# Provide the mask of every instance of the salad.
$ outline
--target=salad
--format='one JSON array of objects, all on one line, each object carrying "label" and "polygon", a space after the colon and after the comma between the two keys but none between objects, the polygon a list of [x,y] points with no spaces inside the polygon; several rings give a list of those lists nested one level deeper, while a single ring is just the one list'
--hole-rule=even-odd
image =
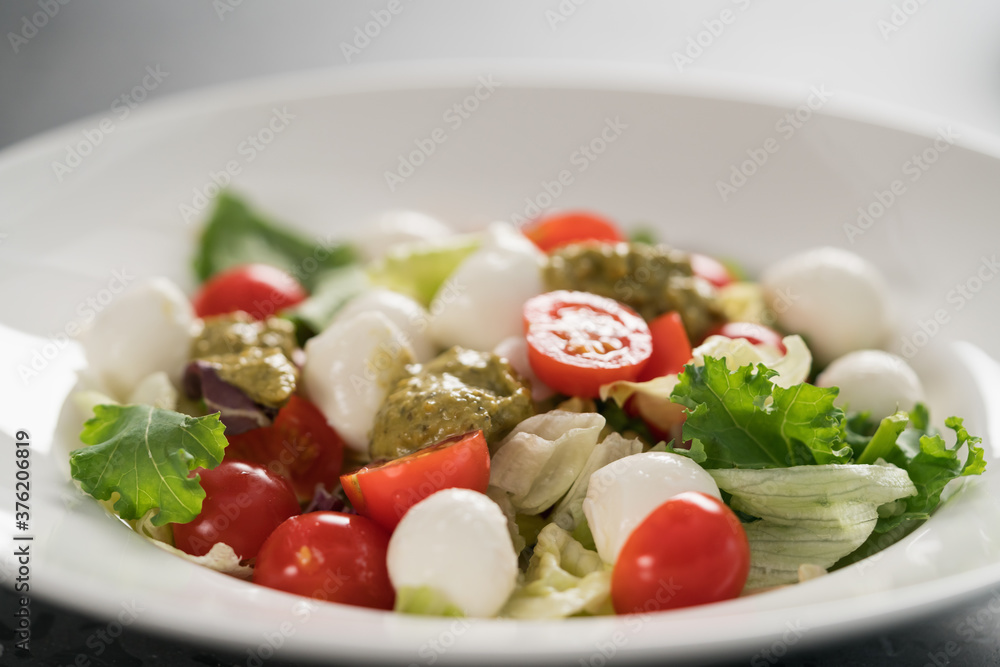
[{"label": "salad", "polygon": [[938,507],[953,481],[984,471],[983,449],[958,416],[946,419],[944,434],[932,426],[920,379],[904,360],[881,349],[890,331],[886,287],[875,268],[855,254],[833,248],[813,249],[770,266],[756,282],[716,258],[674,248],[589,211],[545,216],[522,229],[498,222],[477,234],[456,234],[434,218],[411,212],[387,212],[352,240],[314,239],[263,216],[231,193],[222,193],[201,234],[192,267],[201,286],[190,296],[164,277],[136,285],[105,309],[82,338],[88,362],[73,400],[86,420],[70,460],[72,479],[122,521],[161,548],[229,575],[310,598],[414,614],[530,619],[657,611],[710,603],[806,581],[854,563],[904,538]]}]

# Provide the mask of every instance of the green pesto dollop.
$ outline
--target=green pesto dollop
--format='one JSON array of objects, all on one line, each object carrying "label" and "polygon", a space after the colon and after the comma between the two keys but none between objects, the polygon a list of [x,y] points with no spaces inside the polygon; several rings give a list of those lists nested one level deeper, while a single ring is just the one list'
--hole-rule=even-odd
[{"label": "green pesto dollop", "polygon": [[274,316],[261,321],[253,319],[250,315],[242,311],[237,311],[230,314],[208,317],[203,320],[203,326],[192,347],[192,358],[201,359],[211,356],[242,352],[249,348],[279,348],[290,360],[296,347],[295,329],[294,323]]},{"label": "green pesto dollop", "polygon": [[617,300],[631,307],[648,322],[669,311],[678,311],[692,340],[700,340],[712,326],[722,320],[714,289],[708,282],[694,276],[688,254],[666,246],[623,242],[619,243],[584,243],[568,245],[551,253],[542,274],[547,290],[573,290],[589,292]]},{"label": "green pesto dollop", "polygon": [[410,375],[398,382],[390,392],[376,415],[372,436],[371,454],[373,458],[396,458],[441,441],[450,436],[481,429],[490,445],[499,441],[519,423],[533,414],[530,390],[526,382],[518,377],[507,361],[491,353],[453,347],[427,364],[410,366]]},{"label": "green pesto dollop", "polygon": [[204,319],[202,329],[192,345],[192,358],[206,361],[213,364],[222,380],[242,390],[254,402],[268,407],[281,408],[296,390],[299,372],[292,358],[296,346],[294,327],[291,322],[273,316],[258,322],[242,311]]}]

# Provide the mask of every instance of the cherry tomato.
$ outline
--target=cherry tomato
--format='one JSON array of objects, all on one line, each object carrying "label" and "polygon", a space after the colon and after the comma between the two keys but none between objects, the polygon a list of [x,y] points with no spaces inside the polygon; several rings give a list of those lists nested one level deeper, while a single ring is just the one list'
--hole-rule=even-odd
[{"label": "cherry tomato", "polygon": [[683,368],[692,358],[692,348],[679,313],[673,311],[658,317],[649,324],[652,340],[652,353],[648,361],[639,375],[639,381],[645,381],[667,375],[680,373]]},{"label": "cherry tomato", "polygon": [[386,560],[389,536],[385,530],[365,517],[337,512],[312,512],[293,517],[278,527],[261,547],[255,566],[253,580],[257,584],[316,599],[379,609],[390,610],[394,607],[395,593],[388,575]]},{"label": "cherry tomato", "polygon": [[595,213],[584,211],[571,211],[547,216],[532,223],[524,229],[524,234],[536,244],[543,252],[548,252],[568,244],[587,241],[620,242],[627,239],[614,222]]},{"label": "cherry tomato", "polygon": [[724,287],[734,282],[734,278],[729,270],[723,263],[712,257],[698,253],[690,253],[689,256],[693,274],[704,279],[716,287]]},{"label": "cherry tomato", "polygon": [[240,310],[247,312],[254,318],[260,320],[299,303],[307,297],[305,290],[291,275],[280,269],[262,264],[248,264],[231,268],[212,277],[203,285],[192,300],[196,314],[201,317],[224,314]]},{"label": "cherry tomato", "polygon": [[686,492],[673,497],[654,510],[630,535],[623,546],[613,569],[611,589],[613,606],[618,614],[641,613],[685,607],[730,599],[739,595],[745,584],[750,569],[750,551],[746,535],[739,520],[727,506],[717,499],[698,492]]},{"label": "cherry tomato", "polygon": [[370,518],[391,532],[410,507],[437,491],[447,488],[463,488],[485,493],[489,484],[490,472],[489,448],[481,430],[480,430],[450,438],[397,459],[383,463],[366,466],[353,473],[341,476],[341,483],[354,508],[362,515]]},{"label": "cherry tomato", "polygon": [[230,443],[226,450],[226,459],[248,461],[263,465],[273,472],[289,480],[300,502],[306,502],[314,496],[317,484],[322,484],[328,491],[335,488],[340,475],[343,458],[344,443],[340,437],[328,424],[322,413],[309,401],[294,394],[279,411],[272,426],[254,429],[240,434],[226,437]]},{"label": "cherry tomato", "polygon": [[779,333],[763,325],[749,322],[727,322],[713,327],[707,335],[719,335],[733,339],[744,338],[753,345],[764,344],[769,345],[779,350],[782,354],[786,353],[786,348]]},{"label": "cherry tomato", "polygon": [[586,292],[556,291],[534,297],[526,302],[523,311],[529,362],[533,371],[543,383],[564,394],[596,399],[601,385],[618,380],[635,381],[652,352],[652,340],[648,324],[631,309],[611,299]]},{"label": "cherry tomato", "polygon": [[174,541],[178,548],[194,556],[205,555],[215,543],[222,542],[230,546],[242,560],[253,558],[270,533],[289,517],[299,514],[300,507],[288,482],[259,465],[233,461],[224,461],[212,470],[199,469],[201,484],[206,493],[200,514],[190,523],[173,524]]}]

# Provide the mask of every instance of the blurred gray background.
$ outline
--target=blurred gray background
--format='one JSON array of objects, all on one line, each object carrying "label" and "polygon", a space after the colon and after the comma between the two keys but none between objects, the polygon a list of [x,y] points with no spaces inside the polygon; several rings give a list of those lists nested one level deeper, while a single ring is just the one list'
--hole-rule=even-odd
[{"label": "blurred gray background", "polygon": [[[676,76],[696,76],[699,70],[722,71],[853,92],[896,106],[910,107],[1000,135],[1000,4],[994,0],[842,0],[838,2],[803,3],[792,0],[618,0],[513,0],[491,3],[466,0],[398,0],[397,13],[385,22],[390,1],[360,2],[217,0],[4,0],[0,5],[0,148],[83,116],[122,110],[122,104],[144,104],[177,92],[292,70],[432,59],[497,58],[630,62],[659,66]],[[385,23],[364,47],[350,52],[357,34],[380,15]],[[688,63],[677,61],[701,34],[715,29],[709,44]],[[122,101],[156,66],[164,75],[155,87]]]}]

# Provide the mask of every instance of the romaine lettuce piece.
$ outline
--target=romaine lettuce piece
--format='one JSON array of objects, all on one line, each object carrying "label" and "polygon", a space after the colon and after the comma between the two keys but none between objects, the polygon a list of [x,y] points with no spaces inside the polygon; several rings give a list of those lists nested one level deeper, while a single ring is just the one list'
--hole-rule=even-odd
[{"label": "romaine lettuce piece", "polygon": [[730,506],[734,509],[760,519],[744,525],[751,548],[751,570],[746,587],[753,588],[798,582],[799,565],[810,564],[827,569],[863,544],[875,528],[879,518],[879,507],[916,494],[917,490],[905,471],[891,465],[850,465],[833,464],[764,469],[714,469],[709,472],[721,489],[732,495]]},{"label": "romaine lettuce piece", "polygon": [[396,245],[380,260],[370,265],[367,270],[368,277],[373,285],[387,288],[405,294],[427,307],[446,280],[462,262],[480,246],[479,236],[463,235],[436,241],[423,241]]},{"label": "romaine lettuce piece", "polygon": [[594,413],[577,413],[556,410],[525,419],[500,443],[492,459],[490,484],[508,493],[514,508],[519,514],[538,514],[552,506],[567,492],[579,476],[596,445],[605,421],[601,415]]},{"label": "romaine lettuce piece", "polygon": [[585,548],[555,523],[550,523],[540,533],[523,582],[514,592],[501,613],[502,617],[521,619],[555,619],[581,614],[595,615],[612,613],[610,597],[611,566],[605,565],[596,552]]}]

